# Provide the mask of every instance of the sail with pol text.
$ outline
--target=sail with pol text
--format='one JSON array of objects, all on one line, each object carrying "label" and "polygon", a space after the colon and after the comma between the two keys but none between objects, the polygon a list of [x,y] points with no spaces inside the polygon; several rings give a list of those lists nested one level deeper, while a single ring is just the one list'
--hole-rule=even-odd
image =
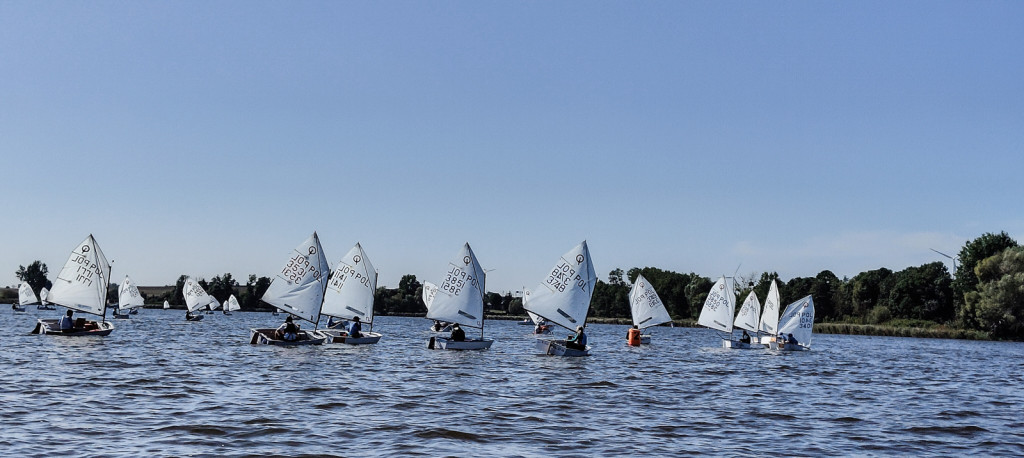
[{"label": "sail with pol text", "polygon": [[524,303],[524,308],[550,322],[574,331],[576,327],[585,325],[590,306],[590,302],[597,279],[586,241],[584,241],[560,257],[541,284],[532,290],[528,302]]},{"label": "sail with pol text", "polygon": [[75,248],[58,275],[48,295],[48,300],[52,303],[83,312],[103,316],[105,311],[107,290],[111,266],[93,236],[89,235],[86,239]]}]

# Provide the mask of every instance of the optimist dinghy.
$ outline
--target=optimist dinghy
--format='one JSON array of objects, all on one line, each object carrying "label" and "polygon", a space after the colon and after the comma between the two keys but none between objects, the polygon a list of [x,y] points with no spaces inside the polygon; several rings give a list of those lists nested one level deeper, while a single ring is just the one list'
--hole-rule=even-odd
[{"label": "optimist dinghy", "polygon": [[480,329],[480,339],[465,338],[458,340],[447,337],[431,337],[428,343],[428,348],[450,350],[482,350],[489,349],[494,341],[483,337],[484,319],[483,301],[485,289],[485,273],[468,243],[466,243],[455,257],[449,262],[444,281],[437,288],[428,308],[427,318]]},{"label": "optimist dinghy", "polygon": [[250,332],[250,343],[285,346],[316,345],[323,344],[328,337],[316,329],[319,320],[329,273],[329,267],[316,231],[311,236],[294,249],[288,260],[272,281],[267,290],[260,299],[266,303],[288,313],[293,317],[313,323],[315,329],[307,331],[298,330],[294,340],[286,340],[273,328],[253,328]]},{"label": "optimist dinghy", "polygon": [[[530,292],[529,301],[524,301],[524,308],[547,321],[573,331],[580,326],[585,327],[594,287],[597,280],[587,243],[584,241],[563,255],[559,259],[541,284]],[[538,351],[546,355],[576,357],[589,355],[591,347],[587,346],[583,349],[572,348],[566,340],[548,340],[538,339],[535,346]]]},{"label": "optimist dinghy", "polygon": [[39,319],[32,333],[37,334],[73,336],[108,336],[114,328],[113,324],[105,321],[106,297],[111,267],[91,233],[85,240],[76,247],[58,275],[48,296],[49,301],[76,311],[101,316],[101,321],[88,321],[84,318],[76,319],[70,331],[61,331],[59,319]]},{"label": "optimist dinghy", "polygon": [[328,337],[327,343],[342,343],[352,345],[377,344],[381,337],[380,333],[372,332],[374,294],[376,290],[377,272],[358,242],[336,266],[329,279],[320,314],[341,319],[359,319],[360,327],[368,325],[369,331],[359,330],[358,336],[351,336],[352,322],[347,329],[328,328],[320,331]]}]

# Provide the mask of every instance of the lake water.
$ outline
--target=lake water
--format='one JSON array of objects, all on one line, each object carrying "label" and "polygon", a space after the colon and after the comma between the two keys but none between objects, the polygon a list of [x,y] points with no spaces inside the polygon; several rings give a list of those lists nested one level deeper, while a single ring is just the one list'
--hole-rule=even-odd
[{"label": "lake water", "polygon": [[0,407],[3,413],[0,448],[5,456],[70,454],[78,456],[407,455],[599,456],[708,454],[717,455],[1024,455],[1024,344],[830,335],[815,335],[812,351],[795,353],[720,349],[716,332],[704,329],[655,328],[653,345],[632,349],[625,345],[626,326],[594,324],[588,330],[594,356],[574,359],[535,355],[531,328],[508,321],[487,321],[487,336],[497,340],[490,351],[450,352],[426,349],[429,320],[380,316],[373,329],[385,335],[377,346],[352,347],[339,345],[286,348],[248,344],[250,327],[277,326],[283,318],[264,313],[215,314],[198,323],[184,323],[182,310],[145,310],[128,320],[115,320],[116,330],[108,337],[79,338],[28,335],[37,317],[57,317],[60,312],[37,311],[32,305],[27,313],[0,312],[0,326],[8,332],[0,340]]}]

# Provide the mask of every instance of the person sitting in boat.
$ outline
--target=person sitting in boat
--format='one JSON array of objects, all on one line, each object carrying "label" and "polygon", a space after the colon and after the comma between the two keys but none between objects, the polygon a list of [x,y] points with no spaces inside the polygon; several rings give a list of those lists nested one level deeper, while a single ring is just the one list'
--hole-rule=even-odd
[{"label": "person sitting in boat", "polygon": [[746,330],[743,330],[740,340],[741,343],[750,344],[751,342],[751,337],[747,332]]},{"label": "person sitting in boat", "polygon": [[74,320],[72,316],[74,311],[70,310],[67,310],[66,315],[60,318],[58,325],[62,332],[74,332]]},{"label": "person sitting in boat", "polygon": [[349,325],[348,330],[349,337],[356,338],[361,337],[361,325],[359,316],[354,316],[352,320]]},{"label": "person sitting in boat", "polygon": [[574,335],[568,337],[566,343],[566,347],[581,350],[585,350],[587,345],[587,337],[584,331],[583,326],[578,326]]},{"label": "person sitting in boat", "polygon": [[290,315],[286,317],[285,321],[276,331],[276,335],[279,340],[292,341],[297,340],[299,328],[293,321],[292,316]]},{"label": "person sitting in boat", "polygon": [[797,339],[793,336],[794,335],[790,333],[786,335],[785,343],[795,345],[799,345],[799,343]]},{"label": "person sitting in boat", "polygon": [[461,328],[458,323],[452,324],[452,329],[450,337],[450,340],[460,342],[465,341],[466,338],[465,333]]},{"label": "person sitting in boat", "polygon": [[193,320],[194,316],[190,310],[186,308],[186,314],[185,318],[190,321]]},{"label": "person sitting in boat", "polygon": [[631,346],[639,346],[641,343],[641,331],[635,323],[627,332],[627,344]]},{"label": "person sitting in boat", "polygon": [[549,327],[546,323],[546,321],[542,318],[537,321],[537,323],[535,329],[535,334],[540,334],[544,333],[548,331]]}]

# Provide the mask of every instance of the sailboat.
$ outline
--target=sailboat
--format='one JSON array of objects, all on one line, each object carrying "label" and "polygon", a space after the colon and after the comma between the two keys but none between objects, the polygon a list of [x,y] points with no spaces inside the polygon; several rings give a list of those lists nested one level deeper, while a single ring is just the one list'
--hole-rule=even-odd
[{"label": "sailboat", "polygon": [[779,320],[779,310],[781,301],[777,281],[773,278],[764,306],[763,312],[761,315],[758,330],[766,334],[760,338],[760,343],[764,345],[769,345],[776,337]]},{"label": "sailboat", "polygon": [[359,319],[361,326],[369,325],[369,331],[360,331],[359,337],[353,337],[345,330],[329,328],[321,331],[328,336],[327,343],[343,343],[352,345],[377,344],[382,334],[372,331],[374,294],[376,290],[377,272],[359,243],[357,243],[334,268],[329,279],[323,301],[321,314],[340,319]]},{"label": "sailboat", "polygon": [[[753,332],[756,336],[757,332],[761,305],[754,291],[751,291],[740,308],[740,310],[734,322],[734,327]],[[756,348],[765,348],[751,338],[750,341],[736,340],[730,340],[722,343],[727,348],[747,349]]]},{"label": "sailboat", "polygon": [[431,337],[427,348],[454,350],[487,350],[493,345],[493,339],[483,339],[484,309],[483,304],[486,276],[469,244],[465,243],[457,255],[449,262],[443,282],[438,286],[428,307],[427,318],[468,327],[480,329],[480,339],[467,338],[462,341],[453,340],[449,337]]},{"label": "sailboat", "polygon": [[207,306],[208,310],[205,312],[208,314],[213,314],[214,311],[220,308],[221,308],[221,304],[215,297],[211,296],[210,298],[210,302]]},{"label": "sailboat", "polygon": [[252,328],[250,334],[250,344],[290,345],[321,345],[328,337],[316,329],[319,319],[330,268],[317,235],[315,231],[309,238],[295,248],[283,268],[278,272],[261,299],[265,303],[287,312],[293,316],[313,323],[314,329],[310,331],[298,331],[296,340],[288,341],[279,338],[275,328]]},{"label": "sailboat", "polygon": [[[814,306],[812,296],[808,296],[788,305],[780,320],[778,332],[779,338],[769,343],[769,348],[773,350],[794,351],[810,350],[814,318]],[[782,339],[792,335],[792,339]]]},{"label": "sailboat", "polygon": [[41,304],[37,306],[37,310],[55,310],[55,307],[51,304],[48,301],[49,290],[44,286],[40,291],[39,297]]},{"label": "sailboat", "polygon": [[[532,312],[549,322],[573,331],[579,326],[585,327],[594,287],[597,279],[586,241],[561,256],[542,283],[531,292],[529,300],[524,302],[524,307],[527,311]],[[539,339],[536,343],[537,350],[545,354],[557,356],[586,356],[590,354],[590,345],[583,350],[567,347],[566,340],[547,340]]]},{"label": "sailboat", "polygon": [[204,317],[203,315],[196,313],[201,308],[209,304],[212,299],[199,283],[190,277],[186,277],[183,287],[183,294],[186,304],[186,321],[201,321]]},{"label": "sailboat", "polygon": [[25,306],[39,303],[39,300],[28,282],[22,282],[19,286],[19,299],[18,304],[14,304],[13,310],[17,312],[23,312],[26,310]]},{"label": "sailboat", "polygon": [[231,294],[229,298],[224,307],[223,312],[224,315],[231,315],[233,311],[237,311],[241,309],[240,305],[237,299],[234,294]]},{"label": "sailboat", "polygon": [[170,305],[168,301],[165,300],[163,304],[163,309],[170,309]]},{"label": "sailboat", "polygon": [[643,334],[642,331],[648,328],[671,321],[671,317],[654,288],[642,275],[638,274],[629,295],[633,324],[641,330],[640,344],[650,344],[652,337],[648,334]]},{"label": "sailboat", "polygon": [[131,279],[126,275],[124,280],[118,288],[118,306],[114,310],[114,318],[118,318],[125,319],[129,318],[128,312],[133,309],[144,305],[144,301],[137,287]]},{"label": "sailboat", "polygon": [[736,302],[735,295],[732,285],[732,281],[723,276],[713,285],[706,299],[699,317],[697,324],[726,333],[730,337],[722,336],[723,347],[732,348],[731,334],[733,329],[733,320]]},{"label": "sailboat", "polygon": [[85,313],[99,315],[102,321],[87,321],[83,318],[78,318],[72,330],[68,332],[61,331],[58,319],[39,319],[32,333],[72,336],[109,335],[114,328],[112,324],[105,321],[106,299],[111,267],[92,234],[75,248],[58,275],[48,296],[50,302]]}]

